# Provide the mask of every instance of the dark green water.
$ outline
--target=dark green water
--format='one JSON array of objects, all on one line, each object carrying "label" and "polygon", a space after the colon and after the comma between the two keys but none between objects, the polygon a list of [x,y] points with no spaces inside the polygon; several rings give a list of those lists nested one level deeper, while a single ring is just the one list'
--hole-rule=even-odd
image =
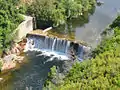
[{"label": "dark green water", "polygon": [[18,70],[17,70],[12,73],[12,77],[10,81],[9,81],[4,85],[2,86],[0,90],[42,90],[42,88],[46,78],[47,78],[48,72],[49,72],[51,67],[54,65],[62,68],[62,66],[64,62],[65,61],[54,60],[51,62],[46,62],[49,58],[50,57],[40,56],[35,56],[40,54],[38,53],[40,52],[30,52],[25,56],[29,59],[29,63],[24,65]]},{"label": "dark green water", "polygon": [[[86,15],[84,19],[75,19],[69,22],[64,26],[58,27],[60,28],[55,29],[55,31],[57,30],[61,31],[58,33],[67,34],[65,35],[70,35],[72,34],[76,40],[83,40],[89,44],[94,47],[96,47],[98,43],[100,38],[100,34],[104,29],[106,27],[114,20],[118,13],[120,8],[120,0],[101,0],[105,3],[102,6],[98,7],[96,7],[94,14],[89,17],[90,18],[86,17],[89,15]],[[3,86],[0,90],[30,90],[31,87],[31,90],[42,90],[42,86],[44,82],[47,77],[47,75],[49,71],[50,67],[54,66],[52,65],[62,66],[64,62],[63,61],[55,60],[54,60],[50,62],[45,63],[45,62],[48,58],[46,56],[46,58],[42,56],[36,56],[38,53],[31,52],[27,57],[29,61],[29,63],[24,65],[18,70],[14,72],[13,72],[11,80]]]}]

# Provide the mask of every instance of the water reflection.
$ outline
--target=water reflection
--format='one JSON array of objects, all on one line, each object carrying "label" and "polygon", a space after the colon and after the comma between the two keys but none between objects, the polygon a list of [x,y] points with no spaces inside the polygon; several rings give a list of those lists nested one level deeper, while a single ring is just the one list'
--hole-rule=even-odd
[{"label": "water reflection", "polygon": [[96,9],[95,7],[90,11],[91,13],[92,14],[84,13],[84,16],[80,17],[76,19],[69,20],[66,24],[54,29],[53,32],[58,32],[60,34],[65,34],[69,36],[71,36],[76,40],[81,40],[86,42],[94,48],[96,47],[99,42],[100,37],[100,33],[103,32],[103,31],[108,25],[112,23],[113,19],[114,20],[118,13],[120,9],[120,4],[119,6],[120,0],[101,0],[105,3],[100,6],[96,6]]},{"label": "water reflection", "polygon": [[[84,12],[83,15],[82,15],[77,18],[75,18],[67,20],[65,24],[64,25],[60,25],[59,27],[53,29],[52,33],[57,33],[61,35],[62,34],[63,36],[63,34],[70,38],[75,40],[76,36],[75,31],[76,33],[76,28],[79,27],[85,27],[85,24],[90,22],[88,21],[90,20],[89,17],[94,14],[95,10],[96,7],[93,7],[89,12],[88,14],[88,12]],[[80,40],[82,39],[77,39]]]},{"label": "water reflection", "polygon": [[117,15],[118,11],[120,7],[119,5],[120,1],[120,0],[101,0],[105,3],[99,7],[96,7],[95,13],[91,16],[90,17],[89,23],[85,24],[85,26],[83,27],[76,27],[76,35],[75,33],[76,39],[80,39],[83,40],[89,44],[93,47],[96,47],[100,38],[100,33],[103,32],[104,28],[105,28],[110,24],[111,24],[113,20],[114,20]]}]

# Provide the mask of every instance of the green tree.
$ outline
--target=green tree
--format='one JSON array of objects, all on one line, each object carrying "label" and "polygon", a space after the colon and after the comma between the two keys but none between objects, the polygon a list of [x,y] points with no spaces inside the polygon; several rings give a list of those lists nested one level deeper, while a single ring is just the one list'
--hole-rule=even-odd
[{"label": "green tree", "polygon": [[45,24],[42,26],[54,26],[54,27],[64,23],[68,20],[67,19],[75,18],[81,15],[82,15],[83,12],[86,11],[88,12],[91,8],[92,9],[93,6],[95,6],[95,0],[48,0],[50,1],[46,0],[34,0],[32,4],[30,5],[29,6],[28,4],[27,13],[31,15],[35,15],[36,19],[38,23],[37,25],[40,26],[41,24]]},{"label": "green tree", "polygon": [[19,12],[20,11],[16,8],[18,1],[19,0],[0,0],[0,49],[2,52],[6,52],[4,51],[9,48],[14,37],[12,34],[14,30],[15,30],[19,23],[21,23],[23,19]]},{"label": "green tree", "polygon": [[[55,86],[52,82],[48,83],[51,85],[48,85],[55,88],[55,90],[119,90],[120,88],[120,32],[119,21],[117,21],[119,17],[118,15],[118,18],[114,21],[116,22],[111,25],[115,27],[110,29],[115,31],[111,38],[105,38],[98,47],[94,50],[95,57],[90,60],[86,60],[82,62],[76,62],[73,66],[69,73],[68,73],[64,79],[64,83],[60,83],[62,84],[58,86]],[[114,24],[116,25],[113,25]]]}]

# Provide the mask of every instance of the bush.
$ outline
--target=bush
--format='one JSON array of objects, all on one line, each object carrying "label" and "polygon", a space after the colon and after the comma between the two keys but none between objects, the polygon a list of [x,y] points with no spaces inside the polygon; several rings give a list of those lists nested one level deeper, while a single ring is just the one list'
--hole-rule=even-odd
[{"label": "bush", "polygon": [[38,25],[38,26],[42,24],[45,24],[42,26],[53,26],[55,27],[61,24],[66,23],[64,22],[68,19],[79,17],[82,13],[87,12],[93,8],[94,5],[95,7],[96,0],[34,0],[32,4],[30,5],[29,6],[28,4],[27,13],[31,15],[35,15]]},{"label": "bush", "polygon": [[[84,62],[80,63],[80,62],[75,63],[70,71],[64,79],[64,83],[62,85],[58,86],[56,86],[56,90],[94,90],[92,89],[97,90],[119,90],[120,88],[120,27],[115,27],[113,28],[114,32],[114,35],[111,37],[102,41],[100,45],[96,48],[93,54],[94,54],[94,58],[93,58],[90,60],[85,60]],[[115,24],[116,26],[116,23]]]},{"label": "bush", "polygon": [[12,34],[17,27],[23,20],[23,19],[20,14],[19,11],[20,10],[16,8],[19,1],[20,0],[0,0],[0,51],[4,51],[11,46],[11,43],[14,37]]}]

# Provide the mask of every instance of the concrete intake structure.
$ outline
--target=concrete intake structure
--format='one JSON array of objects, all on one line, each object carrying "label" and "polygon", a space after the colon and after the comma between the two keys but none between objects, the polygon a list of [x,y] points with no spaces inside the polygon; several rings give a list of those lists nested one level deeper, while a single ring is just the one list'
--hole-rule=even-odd
[{"label": "concrete intake structure", "polygon": [[18,42],[23,38],[26,37],[27,33],[28,33],[32,31],[33,31],[33,17],[21,15],[24,17],[24,21],[18,26],[14,33],[16,33],[16,36],[15,41]]}]

